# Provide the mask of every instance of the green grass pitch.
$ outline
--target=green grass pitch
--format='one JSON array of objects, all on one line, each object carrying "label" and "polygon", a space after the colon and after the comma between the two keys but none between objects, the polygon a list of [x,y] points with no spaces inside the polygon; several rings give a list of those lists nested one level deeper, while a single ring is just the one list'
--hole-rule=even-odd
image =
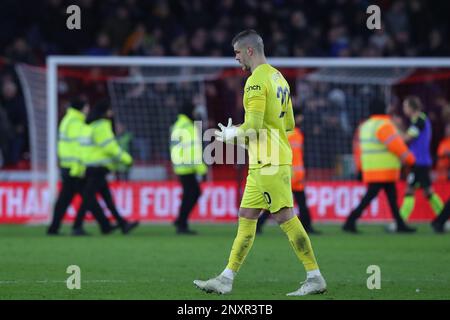
[{"label": "green grass pitch", "polygon": [[[339,225],[317,225],[324,234],[311,237],[315,253],[328,284],[328,292],[322,295],[303,297],[286,297],[286,293],[296,290],[305,276],[304,270],[294,254],[283,232],[275,225],[267,225],[262,235],[257,235],[252,250],[236,279],[232,295],[222,296],[204,293],[195,288],[192,281],[217,275],[224,269],[236,230],[236,225],[192,225],[199,232],[199,236],[176,236],[172,227],[168,225],[142,225],[131,234],[124,236],[118,232],[108,236],[100,235],[95,224],[86,227],[93,235],[89,237],[46,237],[44,226],[28,226],[6,225],[0,226],[0,299],[138,299],[163,300],[208,299],[258,300],[291,299],[323,299],[327,300],[356,299],[450,299],[450,235],[434,235],[427,224],[419,225],[419,233],[411,235],[386,234],[381,225],[360,225],[363,234],[353,235],[341,233]],[[78,265],[81,269],[81,290],[69,290],[66,286],[66,280],[70,275],[65,272],[69,265]],[[381,269],[381,289],[368,290],[366,282],[370,274],[366,273],[368,265],[378,265]],[[69,227],[64,225],[63,232],[68,235]]]}]

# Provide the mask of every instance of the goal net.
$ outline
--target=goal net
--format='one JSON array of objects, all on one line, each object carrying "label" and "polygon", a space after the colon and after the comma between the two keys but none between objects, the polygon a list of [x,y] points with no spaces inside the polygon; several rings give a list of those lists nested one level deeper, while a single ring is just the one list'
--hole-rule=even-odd
[{"label": "goal net", "polygon": [[[217,126],[218,122],[225,123],[228,117],[232,117],[235,124],[243,121],[242,99],[244,83],[248,75],[239,69],[235,60],[224,58],[155,58],[123,57],[98,58],[86,57],[48,57],[46,69],[19,64],[17,68],[25,94],[29,118],[33,182],[50,187],[50,199],[54,198],[58,176],[56,157],[56,134],[57,126],[71,97],[83,94],[92,103],[106,96],[111,99],[115,117],[115,130],[135,159],[135,165],[125,178],[132,180],[152,181],[173,179],[169,156],[169,128],[175,119],[182,101],[190,99],[198,105],[203,122],[203,130]],[[305,138],[305,163],[308,180],[350,180],[355,178],[352,144],[356,128],[368,114],[368,101],[375,96],[385,99],[391,115],[395,117],[398,126],[407,126],[406,118],[402,117],[401,102],[406,95],[417,95],[422,99],[433,123],[433,152],[442,136],[446,118],[442,115],[448,111],[450,98],[450,59],[294,59],[284,58],[268,60],[283,73],[290,85],[294,108],[303,110],[304,118],[302,128]],[[242,166],[229,166],[213,165],[209,180],[234,180],[243,178]]]},{"label": "goal net", "polygon": [[[170,173],[168,166],[170,158],[168,147],[170,143],[170,136],[169,131],[170,127],[176,120],[179,109],[184,101],[193,101],[199,105],[204,107],[205,95],[205,82],[208,75],[171,75],[167,76],[151,75],[146,75],[145,70],[135,71],[129,76],[107,80],[108,94],[111,98],[115,117],[115,126],[116,132],[120,137],[127,133],[130,139],[129,150],[134,159],[134,168],[132,174],[129,178],[135,180],[167,180]],[[207,111],[205,107],[202,114],[203,120],[207,120]]]}]

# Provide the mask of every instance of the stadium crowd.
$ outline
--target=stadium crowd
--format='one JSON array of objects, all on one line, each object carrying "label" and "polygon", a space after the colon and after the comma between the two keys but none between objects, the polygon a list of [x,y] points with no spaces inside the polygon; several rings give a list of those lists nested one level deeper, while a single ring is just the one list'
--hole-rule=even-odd
[{"label": "stadium crowd", "polygon": [[[28,140],[25,104],[14,69],[15,62],[43,65],[48,54],[69,54],[99,56],[109,55],[184,56],[232,56],[230,41],[232,35],[245,28],[255,28],[264,35],[267,56],[319,57],[449,56],[450,50],[447,42],[449,26],[447,14],[450,10],[450,2],[442,1],[432,3],[422,0],[386,0],[374,1],[381,7],[382,29],[373,32],[365,27],[367,18],[366,7],[375,3],[364,0],[321,0],[317,1],[295,0],[224,0],[219,2],[202,0],[154,0],[108,0],[102,1],[84,0],[76,1],[54,0],[31,1],[21,0],[5,0],[0,2],[0,119],[2,132],[0,146],[4,158],[0,165],[16,166],[26,157],[28,150]],[[81,7],[81,30],[69,30],[65,27],[67,18],[66,7],[75,3]],[[437,114],[437,119],[449,114],[448,100],[442,99],[442,114]]]},{"label": "stadium crowd", "polygon": [[[248,28],[258,29],[268,39],[265,45],[268,56],[328,56],[332,57],[353,56],[445,56],[449,54],[448,39],[449,24],[446,13],[450,10],[450,4],[446,1],[439,2],[392,0],[371,1],[363,0],[312,1],[300,0],[247,0],[243,1],[229,0],[220,1],[192,0],[160,0],[156,1],[142,0],[107,0],[103,1],[83,0],[78,1],[48,0],[28,2],[30,1],[2,1],[0,8],[1,13],[0,44],[4,55],[13,60],[30,63],[43,62],[46,55],[51,54],[116,55],[229,56],[231,36],[241,29]],[[366,7],[378,3],[381,9],[383,28],[375,33],[364,27],[367,18]],[[66,8],[73,3],[80,5],[82,15],[81,30],[69,30],[65,28],[67,16]]]}]

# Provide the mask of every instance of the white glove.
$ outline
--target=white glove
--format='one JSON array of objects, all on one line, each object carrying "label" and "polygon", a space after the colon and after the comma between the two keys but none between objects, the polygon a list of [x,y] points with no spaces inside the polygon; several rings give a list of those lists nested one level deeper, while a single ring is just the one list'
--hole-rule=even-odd
[{"label": "white glove", "polygon": [[243,138],[238,138],[237,141],[237,146],[239,146],[247,150],[248,148],[248,144],[246,142],[245,137],[241,137]]},{"label": "white glove", "polygon": [[232,142],[235,137],[237,137],[238,131],[238,127],[232,125],[232,119],[230,118],[229,117],[227,127],[220,123],[218,125],[220,129],[215,131],[216,140],[227,143]]}]

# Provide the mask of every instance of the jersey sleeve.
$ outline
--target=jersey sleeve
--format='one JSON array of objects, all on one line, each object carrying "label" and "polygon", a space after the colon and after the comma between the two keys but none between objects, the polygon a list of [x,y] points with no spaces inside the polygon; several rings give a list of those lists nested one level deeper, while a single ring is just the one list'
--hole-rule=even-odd
[{"label": "jersey sleeve", "polygon": [[255,76],[251,76],[247,81],[245,87],[245,93],[247,101],[245,113],[245,118],[244,123],[240,127],[240,131],[244,132],[249,129],[258,130],[262,128],[263,124],[265,110],[266,106],[267,94],[267,86],[265,82],[260,78]]}]

